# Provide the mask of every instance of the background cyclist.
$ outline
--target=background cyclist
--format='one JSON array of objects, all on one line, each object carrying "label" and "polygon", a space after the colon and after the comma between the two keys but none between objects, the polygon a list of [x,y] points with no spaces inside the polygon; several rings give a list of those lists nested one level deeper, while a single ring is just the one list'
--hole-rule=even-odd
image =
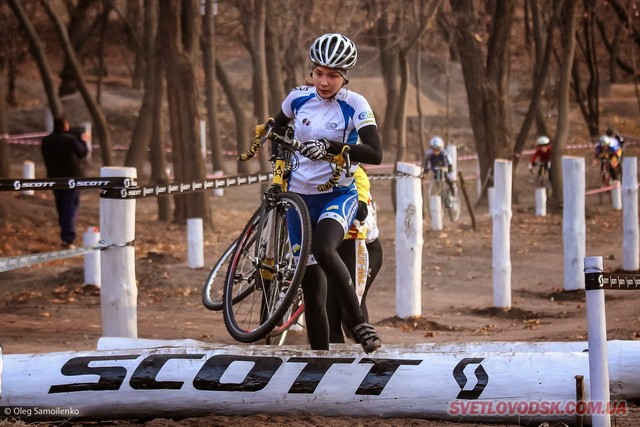
[{"label": "background cyclist", "polygon": [[609,172],[612,180],[620,180],[622,171],[621,168],[622,147],[619,140],[614,137],[610,137],[605,134],[600,137],[595,149],[595,158],[601,161],[608,161]]},{"label": "background cyclist", "polygon": [[533,168],[538,165],[542,167],[540,170],[539,175],[544,171],[550,171],[551,161],[551,154],[552,148],[549,137],[542,135],[537,138],[536,143],[536,147],[535,151],[532,155],[528,166],[530,173],[533,173]]},{"label": "background cyclist", "polygon": [[425,154],[423,165],[423,174],[428,175],[429,171],[434,171],[438,168],[445,168],[444,177],[450,189],[451,193],[455,196],[456,194],[456,190],[451,178],[452,162],[444,146],[445,146],[444,140],[439,136],[434,136],[429,143],[430,147]]},{"label": "background cyclist", "polygon": [[[302,283],[308,339],[312,349],[329,350],[329,328],[326,310],[327,291],[336,296],[340,303],[346,323],[367,353],[374,351],[382,345],[375,329],[365,321],[348,269],[337,250],[353,221],[357,210],[357,192],[353,177],[342,176],[336,186],[326,191],[319,191],[317,186],[328,181],[332,173],[332,165],[324,159],[327,154],[339,154],[345,145],[349,145],[351,161],[372,164],[380,164],[382,160],[382,147],[375,118],[371,106],[363,96],[343,87],[348,83],[348,71],[357,63],[357,50],[355,44],[345,36],[333,33],[320,36],[313,43],[309,52],[311,64],[311,85],[294,88],[282,103],[282,108],[274,118],[277,132],[283,131],[289,123],[293,121],[294,135],[299,141],[308,141],[296,156],[298,167],[293,169],[289,177],[289,191],[300,194],[309,208],[313,228],[312,243],[312,258],[309,262]],[[295,232],[295,224],[290,224],[291,247],[295,247],[299,238]]]}]

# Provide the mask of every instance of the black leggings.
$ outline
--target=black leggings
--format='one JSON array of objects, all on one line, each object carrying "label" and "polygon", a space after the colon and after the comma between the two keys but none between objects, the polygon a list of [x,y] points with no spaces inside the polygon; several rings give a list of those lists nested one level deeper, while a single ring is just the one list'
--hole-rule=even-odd
[{"label": "black leggings", "polygon": [[349,270],[338,253],[338,246],[342,243],[344,236],[344,230],[338,222],[328,217],[318,222],[313,232],[312,241],[312,252],[318,264],[307,266],[302,284],[305,306],[305,318],[310,347],[315,350],[329,350],[329,326],[326,308],[327,295],[331,295],[338,300],[347,325],[350,329],[365,322],[351,279]]},{"label": "black leggings", "polygon": [[[367,279],[363,296],[360,305],[365,321],[369,322],[368,312],[366,304],[366,299],[368,292],[382,265],[383,259],[382,247],[378,238],[373,241],[366,244],[369,258],[369,273]],[[329,334],[331,343],[345,343],[342,327],[342,320],[344,316],[341,309],[339,301],[334,295],[328,294],[326,307],[329,325]],[[355,282],[355,273],[356,262],[355,239],[347,239],[342,242],[338,248],[338,252],[348,268],[353,282]]]}]

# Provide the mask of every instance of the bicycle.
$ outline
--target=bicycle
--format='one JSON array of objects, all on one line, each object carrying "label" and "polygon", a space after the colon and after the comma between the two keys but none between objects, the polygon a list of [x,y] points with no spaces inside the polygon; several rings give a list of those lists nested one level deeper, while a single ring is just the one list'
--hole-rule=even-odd
[{"label": "bicycle", "polygon": [[428,192],[429,196],[440,196],[444,207],[447,210],[449,218],[454,222],[459,220],[461,209],[461,205],[456,181],[451,181],[452,186],[455,190],[453,192],[446,179],[447,167],[437,167],[433,169],[433,178],[429,183]]},{"label": "bicycle", "polygon": [[[300,317],[304,309],[300,287],[310,252],[311,238],[311,225],[306,205],[298,194],[287,192],[287,175],[296,167],[293,152],[299,151],[303,144],[290,135],[280,136],[273,132],[269,121],[263,129],[259,129],[249,150],[238,157],[243,161],[251,159],[268,140],[277,142],[272,158],[273,176],[270,186],[263,194],[261,203],[239,236],[230,255],[222,295],[222,308],[225,325],[231,336],[239,342],[250,343],[265,338],[269,341],[285,333]],[[351,168],[346,146],[341,154],[334,156],[329,155],[324,159],[335,164],[334,172],[329,181],[319,186],[321,190],[327,190],[337,183],[343,171]],[[299,224],[301,240],[299,247],[292,248],[289,241],[288,230],[291,223]]]}]

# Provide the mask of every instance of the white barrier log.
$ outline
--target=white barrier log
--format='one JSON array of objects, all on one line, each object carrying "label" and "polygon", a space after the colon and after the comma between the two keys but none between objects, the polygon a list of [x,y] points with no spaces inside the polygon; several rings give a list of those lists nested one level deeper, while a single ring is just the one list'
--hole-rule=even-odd
[{"label": "white barrier log", "polygon": [[638,205],[638,198],[637,157],[625,157],[623,160],[623,169],[624,171],[622,184],[623,224],[623,269],[626,271],[636,271],[640,269],[640,235]]},{"label": "white barrier log", "polygon": [[194,269],[204,267],[204,246],[203,223],[202,218],[189,218],[187,221],[187,247],[188,251],[187,255],[188,267]]},{"label": "white barrier log", "polygon": [[546,205],[547,203],[547,193],[545,188],[535,188],[535,216],[543,217],[547,215]]},{"label": "white barrier log", "polygon": [[[566,421],[575,418],[567,403],[575,402],[575,375],[582,375],[589,384],[588,354],[583,352],[563,353],[550,352],[514,353],[436,353],[398,352],[391,348],[366,356],[356,344],[337,351],[328,352],[259,346],[222,346],[216,349],[169,348],[105,351],[68,352],[4,356],[3,388],[0,405],[11,408],[46,407],[67,410],[56,419],[82,418],[91,420],[160,417],[191,417],[209,414],[302,413],[330,416],[414,417],[418,418],[527,424],[531,421]],[[542,404],[558,404],[559,412],[551,414],[540,411]],[[28,421],[36,421],[38,417],[34,415]]]},{"label": "white barrier log", "polygon": [[[387,346],[383,347],[389,352],[402,354],[423,353],[524,353],[529,352],[584,353],[588,352],[588,341],[583,341],[575,342],[480,342],[458,343],[427,343]],[[640,341],[630,340],[610,340],[608,344],[608,361],[610,377],[610,388],[612,398],[634,400],[640,398],[640,371],[637,367],[640,362]],[[97,350],[122,350],[145,349],[163,347],[171,347],[201,349],[216,349],[229,346],[222,344],[213,344],[191,339],[171,340],[147,339],[136,339],[116,337],[103,337],[98,340]],[[341,351],[352,347],[347,344],[331,344],[331,350]],[[304,350],[308,346],[286,346],[287,349]]]},{"label": "white barrier log", "polygon": [[[604,289],[587,289],[586,295],[587,324],[589,352],[589,368],[591,381],[590,388],[591,400],[606,402],[610,401],[608,357],[607,349],[605,301]],[[603,257],[584,257],[584,273],[598,273],[603,271]],[[592,422],[594,427],[609,427],[611,423],[610,416],[603,414],[592,415]]]},{"label": "white barrier log", "polygon": [[584,289],[585,285],[584,280],[583,264],[585,255],[586,239],[585,196],[585,159],[581,157],[563,156],[562,161],[563,183],[563,198],[564,202],[563,215],[564,274],[564,281],[563,290],[570,291]]},{"label": "white barrier log", "polygon": [[[23,163],[23,178],[26,179],[35,179],[35,166],[34,162],[29,160],[25,160]],[[25,190],[20,192],[22,193],[20,194],[27,196],[33,196],[34,194],[34,190]]]},{"label": "white barrier log", "polygon": [[435,231],[443,230],[443,216],[442,201],[441,196],[438,195],[434,196],[429,196],[429,208],[431,220],[431,229]]},{"label": "white barrier log", "polygon": [[512,190],[512,162],[504,159],[495,159],[494,192],[491,214],[493,220],[492,245],[494,306],[500,308],[511,308],[511,274],[512,270],[510,256],[510,229],[512,214],[511,204]]},{"label": "white barrier log", "polygon": [[421,168],[417,165],[406,163],[397,163],[397,171],[411,176],[396,179],[397,202],[395,247],[396,253],[396,307],[397,315],[401,318],[407,318],[421,315],[421,278],[423,235],[423,225],[422,210],[423,204],[421,188]]},{"label": "white barrier log", "polygon": [[[100,257],[101,251],[97,249],[84,255],[84,284],[93,285],[100,287],[101,285],[101,264]],[[96,247],[100,240],[100,232],[98,227],[89,227],[83,236],[83,245],[86,247]]]},{"label": "white barrier log", "polygon": [[[137,337],[137,287],[135,277],[135,249],[131,243],[135,238],[135,213],[136,203],[135,199],[124,200],[100,198],[100,228],[103,240],[108,244],[116,245],[103,251],[101,255],[102,286],[101,293],[101,307],[102,311],[103,335],[110,336]],[[135,168],[125,167],[102,167],[100,177],[128,177],[137,178],[137,172]]]}]

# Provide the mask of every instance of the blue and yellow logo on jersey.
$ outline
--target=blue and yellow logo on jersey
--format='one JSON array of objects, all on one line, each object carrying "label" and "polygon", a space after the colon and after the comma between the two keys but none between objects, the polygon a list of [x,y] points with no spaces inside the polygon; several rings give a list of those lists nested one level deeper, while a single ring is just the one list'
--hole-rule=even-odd
[{"label": "blue and yellow logo on jersey", "polygon": [[374,117],[374,115],[372,111],[367,111],[359,114],[358,117],[359,120],[369,119],[373,119]]}]

